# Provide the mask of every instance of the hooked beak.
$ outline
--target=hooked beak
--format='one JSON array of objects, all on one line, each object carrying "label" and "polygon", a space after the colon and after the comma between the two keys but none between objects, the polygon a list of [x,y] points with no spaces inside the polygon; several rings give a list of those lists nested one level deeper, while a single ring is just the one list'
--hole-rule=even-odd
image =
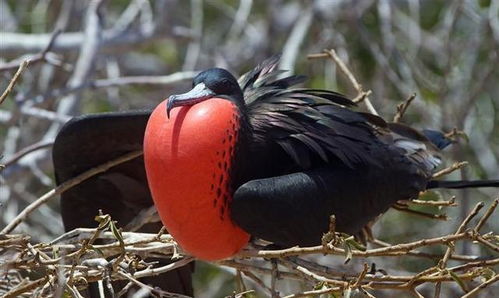
[{"label": "hooked beak", "polygon": [[167,105],[167,117],[170,118],[170,111],[175,107],[189,105],[193,105],[200,102],[212,97],[216,94],[207,87],[206,87],[204,83],[198,83],[193,89],[186,93],[176,95],[172,95],[168,98]]}]

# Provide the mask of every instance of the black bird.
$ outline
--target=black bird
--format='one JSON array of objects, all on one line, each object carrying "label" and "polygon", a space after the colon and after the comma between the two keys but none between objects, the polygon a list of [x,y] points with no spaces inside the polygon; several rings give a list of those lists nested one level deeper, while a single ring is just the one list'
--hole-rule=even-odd
[{"label": "black bird", "polygon": [[282,72],[277,69],[279,58],[273,57],[241,77],[238,82],[227,70],[215,68],[204,71],[194,78],[192,91],[172,96],[156,108],[149,120],[144,141],[145,166],[154,201],[164,224],[183,248],[195,256],[205,259],[218,259],[232,256],[247,243],[249,234],[272,242],[283,247],[317,245],[328,228],[330,215],[335,214],[337,231],[356,234],[369,222],[399,200],[417,198],[420,192],[430,187],[499,186],[499,181],[477,182],[440,182],[431,180],[432,174],[441,161],[438,151],[449,143],[441,133],[427,130],[425,135],[403,124],[389,123],[374,115],[350,110],[356,104],[339,94],[324,90],[292,87],[304,80],[303,76],[278,77]]},{"label": "black bird", "polygon": [[[244,246],[251,235],[270,241],[282,247],[317,245],[328,228],[330,215],[335,214],[337,231],[356,234],[371,220],[385,211],[398,200],[418,198],[418,193],[428,188],[451,187],[499,186],[499,181],[432,181],[432,174],[441,161],[439,150],[449,144],[441,133],[433,131],[420,132],[405,125],[387,122],[371,114],[353,111],[354,103],[340,94],[325,90],[292,87],[306,80],[303,76],[278,77],[283,73],[277,67],[279,58],[273,56],[237,80],[226,70],[215,68],[200,73],[193,81],[194,90],[185,94],[172,96],[156,108],[146,125],[151,112],[128,112],[79,117],[67,124],[58,137],[54,149],[54,161],[59,183],[87,169],[112,158],[141,147],[145,130],[144,150],[148,184],[163,222],[184,249],[201,259],[218,259],[231,256]],[[87,181],[62,197],[62,212],[68,229],[81,224],[75,218],[92,218],[99,208],[122,217],[123,222],[129,221],[138,210],[151,204],[142,158],[138,158]]]}]

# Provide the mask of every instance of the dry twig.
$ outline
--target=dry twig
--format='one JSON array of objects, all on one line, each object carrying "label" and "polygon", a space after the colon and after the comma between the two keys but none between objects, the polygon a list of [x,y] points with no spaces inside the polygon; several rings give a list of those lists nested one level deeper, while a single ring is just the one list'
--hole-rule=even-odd
[{"label": "dry twig", "polygon": [[0,234],[5,234],[9,233],[26,218],[29,214],[35,210],[41,205],[45,203],[49,200],[78,184],[97,174],[101,173],[107,170],[112,167],[142,155],[142,151],[138,150],[126,154],[120,157],[105,163],[97,167],[91,169],[81,174],[74,178],[63,183],[56,188],[43,195],[39,199],[32,203],[28,206],[12,221],[0,232]]},{"label": "dry twig", "polygon": [[11,80],[10,81],[7,87],[0,97],[0,105],[2,104],[7,97],[12,91],[15,85],[19,79],[21,75],[30,63],[30,60],[24,60],[20,65],[18,69]]},{"label": "dry twig", "polygon": [[406,101],[398,105],[397,106],[397,111],[393,119],[393,122],[399,122],[405,113],[407,109],[411,103],[416,97],[416,93],[413,93]]},{"label": "dry twig", "polygon": [[375,115],[379,115],[374,107],[368,97],[371,92],[370,90],[364,91],[361,84],[359,84],[357,80],[353,74],[346,65],[337,54],[335,50],[331,49],[332,50],[324,50],[324,54],[314,54],[308,55],[308,59],[325,58],[330,58],[339,66],[340,70],[344,73],[351,83],[354,88],[358,93],[357,97],[352,101],[357,102],[364,101],[369,112]]},{"label": "dry twig", "polygon": [[435,179],[448,174],[457,170],[463,167],[468,165],[468,163],[467,161],[463,161],[461,162],[457,162],[452,165],[433,174],[433,179]]}]

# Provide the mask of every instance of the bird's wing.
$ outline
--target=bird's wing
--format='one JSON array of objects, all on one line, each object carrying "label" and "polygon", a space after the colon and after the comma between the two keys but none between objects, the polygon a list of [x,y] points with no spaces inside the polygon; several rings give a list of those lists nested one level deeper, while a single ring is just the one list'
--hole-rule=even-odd
[{"label": "bird's wing", "polygon": [[[360,162],[366,162],[370,157],[368,150],[368,145],[374,142],[378,142],[374,132],[375,125],[386,125],[382,119],[375,116],[367,117],[348,108],[356,104],[336,92],[318,89],[288,88],[303,80],[297,76],[292,76],[279,79],[275,77],[275,61],[270,61],[270,65],[263,64],[242,78],[247,111],[256,143],[272,145],[272,143],[278,144],[301,168],[309,168],[315,156],[319,156],[323,161],[338,160],[350,167]],[[374,121],[380,122],[378,124],[372,123]],[[375,159],[370,161],[376,163]]]},{"label": "bird's wing", "polygon": [[328,231],[330,216],[334,214],[336,218],[336,230],[354,235],[358,234],[368,222],[387,210],[395,201],[417,196],[420,188],[424,186],[427,180],[420,176],[409,177],[413,185],[408,185],[407,181],[402,184],[393,182],[397,179],[383,179],[384,169],[372,169],[368,171],[355,170],[336,167],[321,167],[289,174],[260,179],[252,180],[240,186],[235,192],[230,206],[231,218],[239,226],[252,235],[284,247],[320,245],[322,234]]},{"label": "bird's wing", "polygon": [[[443,148],[449,144],[449,142],[442,134],[442,137],[436,139],[439,143],[433,141],[424,134],[404,124],[398,123],[388,123],[389,134],[380,137],[385,138],[385,142],[388,142],[397,148],[423,172],[429,177],[441,163],[442,161],[439,151],[440,151],[439,144]],[[433,131],[434,134],[440,134],[436,131]]]},{"label": "bird's wing", "polygon": [[[87,115],[74,118],[64,126],[57,136],[53,149],[53,158],[56,180],[58,184],[68,180],[88,170],[132,151],[141,149],[144,131],[150,112],[130,112],[128,113],[116,113]],[[99,208],[105,213],[112,212],[122,226],[134,216],[136,212],[153,204],[148,188],[142,157],[138,157],[93,177],[62,194],[61,206],[63,218],[66,229],[73,229],[79,227],[83,224],[87,227],[95,226],[95,221],[93,219]],[[75,212],[79,212],[83,216],[74,216]]]},{"label": "bird's wing", "polygon": [[278,78],[282,71],[277,70],[279,56],[273,56],[240,78],[239,83],[244,93],[247,110],[254,133],[256,143],[269,145],[277,144],[303,169],[310,168],[313,159],[319,157],[323,162],[338,161],[350,168],[369,163],[375,165],[380,163],[377,154],[386,154],[386,150],[393,150],[405,155],[411,161],[422,168],[425,173],[430,173],[441,161],[430,142],[424,135],[406,126],[386,123],[382,118],[368,113],[357,112],[350,109],[356,104],[338,93],[326,90],[298,88],[292,87],[305,79],[301,76],[290,76]]},{"label": "bird's wing", "polygon": [[[129,152],[142,149],[143,138],[150,111],[137,111],[88,115],[76,117],[67,123],[60,131],[55,141],[53,149],[53,160],[56,179],[58,185],[88,170],[125,154]],[[66,231],[82,227],[94,227],[98,224],[93,220],[100,208],[104,213],[111,214],[113,220],[117,220],[120,227],[125,227],[140,211],[153,205],[146,178],[143,158],[141,156],[114,167],[83,182],[68,190],[61,195],[61,211]],[[145,281],[170,291],[187,295],[192,295],[191,275],[192,267],[188,266]],[[159,222],[146,225],[139,231],[155,233],[163,226]]]}]

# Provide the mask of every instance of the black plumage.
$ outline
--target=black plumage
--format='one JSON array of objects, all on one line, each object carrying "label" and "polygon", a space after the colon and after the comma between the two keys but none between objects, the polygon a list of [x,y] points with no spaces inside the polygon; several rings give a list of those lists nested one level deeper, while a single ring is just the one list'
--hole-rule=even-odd
[{"label": "black plumage", "polygon": [[[280,59],[276,56],[264,62],[240,78],[238,82],[225,70],[213,69],[202,72],[194,81],[194,85],[202,83],[210,90],[200,99],[187,99],[190,105],[207,98],[207,94],[236,102],[240,115],[240,132],[237,140],[232,168],[228,170],[232,193],[230,219],[249,233],[284,247],[320,244],[322,233],[327,232],[330,215],[335,214],[337,231],[356,234],[371,220],[385,211],[398,200],[415,198],[428,187],[448,187],[499,186],[499,181],[459,182],[445,182],[431,181],[432,174],[440,162],[439,150],[448,145],[449,141],[440,133],[433,131],[420,132],[402,124],[388,123],[377,116],[352,110],[356,104],[339,94],[328,90],[297,88],[293,86],[304,81],[304,76],[281,77],[284,73],[276,68]],[[141,147],[146,124],[150,111],[103,114],[79,117],[67,124],[56,139],[53,152],[56,176],[59,183],[103,162]],[[95,177],[64,193],[62,197],[62,214],[67,229],[93,225],[92,219],[99,209],[109,213],[123,225],[134,217],[140,210],[152,204],[145,176],[143,159],[139,157]],[[183,285],[173,291],[190,294],[190,268],[184,269],[167,278]],[[185,105],[177,95],[168,104],[168,112],[177,105]]]},{"label": "black plumage", "polygon": [[237,164],[248,163],[248,167],[241,170],[244,177],[235,183],[235,192],[231,208],[232,219],[251,234],[283,246],[319,244],[323,233],[328,229],[330,215],[335,214],[338,231],[356,234],[371,220],[386,210],[398,200],[415,198],[424,189],[440,160],[436,147],[422,134],[404,125],[388,123],[376,116],[351,110],[355,104],[341,95],[327,90],[292,88],[294,84],[303,80],[298,76],[277,79],[275,74],[278,58],[271,58],[241,78],[239,82],[243,92],[246,106],[244,111],[250,124],[249,148],[245,156],[235,160]]}]

